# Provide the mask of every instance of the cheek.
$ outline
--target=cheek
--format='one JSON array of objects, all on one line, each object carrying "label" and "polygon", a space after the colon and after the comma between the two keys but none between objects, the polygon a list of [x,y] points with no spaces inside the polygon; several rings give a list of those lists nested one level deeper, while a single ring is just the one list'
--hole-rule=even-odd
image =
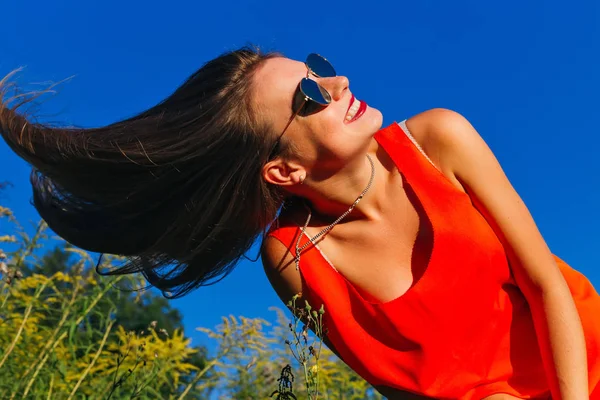
[{"label": "cheek", "polygon": [[378,110],[369,108],[361,118],[350,124],[345,123],[339,110],[325,110],[304,119],[301,124],[304,134],[302,138],[302,150],[307,158],[324,161],[328,159],[333,160],[346,160],[362,154],[366,151],[372,142],[372,138],[376,131],[380,129],[382,122],[382,116]]},{"label": "cheek", "polygon": [[328,159],[334,161],[348,161],[367,152],[373,136],[364,134],[360,132],[338,127],[336,129],[326,132],[320,137],[318,150],[319,158],[323,160]]},{"label": "cheek", "polygon": [[322,127],[326,127],[329,131],[337,129],[344,125],[343,117],[344,115],[338,110],[330,106],[323,110],[319,113],[314,116],[317,118],[313,119]]},{"label": "cheek", "polygon": [[335,141],[337,137],[342,136],[340,131],[344,129],[344,124],[340,120],[339,115],[336,114],[328,109],[326,109],[316,114],[303,118],[302,123],[299,125],[304,132],[304,139],[313,145],[319,147],[330,147]]}]

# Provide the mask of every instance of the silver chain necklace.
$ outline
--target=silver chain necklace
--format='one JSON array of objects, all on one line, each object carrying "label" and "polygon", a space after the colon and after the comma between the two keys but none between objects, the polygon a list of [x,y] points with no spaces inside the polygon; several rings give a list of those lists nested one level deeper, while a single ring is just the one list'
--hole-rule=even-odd
[{"label": "silver chain necklace", "polygon": [[370,188],[373,182],[375,174],[375,167],[371,158],[368,154],[366,155],[371,167],[371,174],[369,182],[365,188],[346,212],[341,215],[332,223],[307,241],[304,245],[300,247],[299,244],[302,237],[305,233],[307,227],[311,219],[312,215],[310,207],[306,206],[308,210],[308,216],[296,243],[295,248],[296,252],[295,261],[296,270],[299,270],[300,258],[301,252],[303,251],[312,244],[316,244],[316,240],[327,233],[336,225],[352,212]]}]

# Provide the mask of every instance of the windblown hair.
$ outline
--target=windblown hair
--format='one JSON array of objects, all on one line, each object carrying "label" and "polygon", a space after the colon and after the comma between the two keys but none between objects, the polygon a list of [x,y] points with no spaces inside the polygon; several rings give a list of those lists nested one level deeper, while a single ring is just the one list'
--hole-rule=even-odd
[{"label": "windblown hair", "polygon": [[106,274],[142,273],[150,284],[160,289],[167,297],[179,297],[199,286],[210,284],[226,276],[274,218],[282,202],[281,192],[261,178],[261,169],[276,139],[271,127],[259,118],[252,105],[253,74],[265,59],[280,56],[275,53],[263,54],[253,48],[244,48],[221,55],[205,64],[164,101],[134,117],[102,127],[86,129],[53,127],[37,122],[23,112],[23,106],[34,99],[35,95],[7,97],[16,88],[9,76],[0,82],[0,132],[8,145],[32,166],[33,203],[41,216],[56,233],[74,245],[90,251],[128,256],[129,262]]}]

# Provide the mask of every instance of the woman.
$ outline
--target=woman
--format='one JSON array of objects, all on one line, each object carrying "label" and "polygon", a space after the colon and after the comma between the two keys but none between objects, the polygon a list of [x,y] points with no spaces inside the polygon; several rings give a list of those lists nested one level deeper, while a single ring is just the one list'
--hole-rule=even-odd
[{"label": "woman", "polygon": [[347,80],[320,56],[310,55],[304,64],[273,54],[262,55],[250,49],[241,49],[211,60],[163,102],[133,118],[95,129],[53,128],[29,122],[18,110],[20,105],[5,101],[0,109],[0,132],[14,151],[33,165],[34,205],[53,230],[72,243],[87,250],[128,255],[132,261],[118,273],[142,272],[151,284],[176,296],[226,275],[258,236],[270,229],[263,245],[263,262],[270,281],[284,303],[299,292],[315,307],[325,306],[326,342],[354,369],[391,398],[406,398],[409,394],[440,398],[598,398],[600,326],[591,317],[600,310],[600,299],[588,281],[550,253],[529,214],[479,135],[462,116],[447,110],[431,110],[381,130],[382,115],[353,96]]}]

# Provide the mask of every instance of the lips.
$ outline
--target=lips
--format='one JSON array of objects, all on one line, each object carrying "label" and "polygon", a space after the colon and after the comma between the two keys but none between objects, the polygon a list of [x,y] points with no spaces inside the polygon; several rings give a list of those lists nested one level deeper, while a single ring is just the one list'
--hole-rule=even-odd
[{"label": "lips", "polygon": [[[367,108],[367,104],[365,102],[357,100],[353,94],[349,102],[347,111],[344,118],[344,123],[351,123],[355,121],[363,115]],[[353,115],[350,120],[347,119],[349,115]]]},{"label": "lips", "polygon": [[352,94],[349,102],[346,114],[347,114],[355,100],[355,96]]},{"label": "lips", "polygon": [[360,104],[359,108],[355,115],[348,123],[352,123],[353,122],[362,116],[365,112],[367,108],[367,104],[363,101],[361,101]]}]

